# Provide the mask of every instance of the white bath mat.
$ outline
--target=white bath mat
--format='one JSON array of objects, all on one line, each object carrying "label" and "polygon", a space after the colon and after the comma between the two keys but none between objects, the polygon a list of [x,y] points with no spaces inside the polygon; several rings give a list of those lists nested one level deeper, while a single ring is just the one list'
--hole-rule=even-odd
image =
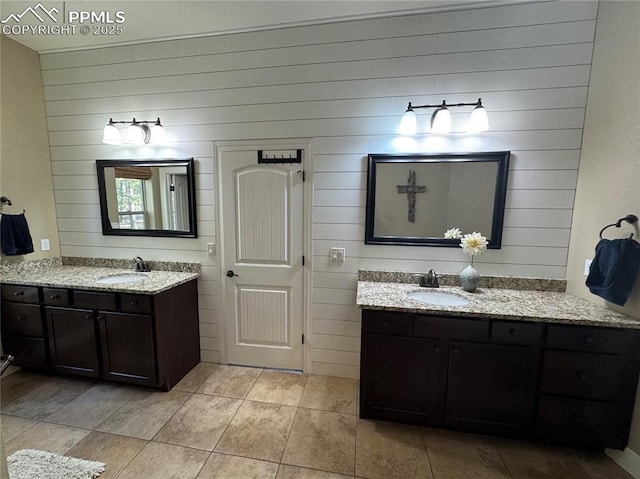
[{"label": "white bath mat", "polygon": [[104,463],[75,458],[38,450],[24,449],[16,452],[7,458],[7,463],[10,479],[93,479],[98,477],[105,469]]}]

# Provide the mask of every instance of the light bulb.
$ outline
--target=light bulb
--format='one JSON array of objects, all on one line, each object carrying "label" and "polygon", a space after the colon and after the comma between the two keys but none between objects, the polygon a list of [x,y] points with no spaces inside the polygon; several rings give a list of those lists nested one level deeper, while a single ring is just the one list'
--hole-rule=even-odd
[{"label": "light bulb", "polygon": [[450,112],[446,107],[443,101],[443,105],[435,111],[432,117],[431,124],[431,130],[433,133],[444,134],[451,132],[451,116]]},{"label": "light bulb", "polygon": [[417,120],[415,111],[414,111],[411,106],[411,102],[403,115],[398,130],[399,133],[403,135],[415,135],[417,132]]},{"label": "light bulb", "polygon": [[113,122],[111,118],[109,122],[105,127],[103,131],[103,135],[102,142],[106,144],[118,145],[122,143],[119,131]]},{"label": "light bulb", "polygon": [[470,116],[469,121],[467,125],[467,131],[473,133],[482,132],[488,130],[489,128],[488,116],[486,110],[482,105],[480,98],[478,101],[478,106],[475,107]]},{"label": "light bulb", "polygon": [[148,142],[147,132],[148,128],[145,131],[145,125],[137,122],[134,117],[132,124],[128,127],[127,136],[127,143],[142,145]]},{"label": "light bulb", "polygon": [[159,117],[156,123],[152,125],[150,135],[150,143],[155,144],[162,145],[167,143],[166,132],[160,121]]}]

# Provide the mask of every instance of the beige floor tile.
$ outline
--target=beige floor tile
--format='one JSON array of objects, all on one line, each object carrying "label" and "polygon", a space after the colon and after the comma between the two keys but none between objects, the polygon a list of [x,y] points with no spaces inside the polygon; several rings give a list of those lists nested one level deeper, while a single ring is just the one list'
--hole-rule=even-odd
[{"label": "beige floor tile", "polygon": [[514,479],[591,479],[589,475],[580,464],[575,450],[561,447],[501,439],[497,439],[498,450]]},{"label": "beige floor tile", "polygon": [[216,446],[215,451],[274,462],[280,462],[296,413],[296,408],[289,406],[246,401],[241,406]]},{"label": "beige floor tile", "polygon": [[149,442],[125,469],[118,475],[118,479],[192,479],[196,477],[210,454],[205,451],[178,446],[153,442]]},{"label": "beige floor tile", "polygon": [[151,392],[135,390],[135,394],[125,405],[96,427],[98,431],[135,437],[142,439],[151,439],[177,411],[192,394],[178,391],[160,392]]},{"label": "beige floor tile", "polygon": [[355,415],[351,415],[331,412],[299,408],[296,416],[293,428],[289,437],[282,461],[286,464],[299,466],[344,474],[354,474],[355,464],[355,441],[356,419]]},{"label": "beige floor tile", "polygon": [[113,479],[124,469],[143,448],[148,443],[145,440],[93,431],[86,436],[65,454],[69,456],[106,463],[106,471],[100,475],[100,479]]},{"label": "beige floor tile", "polygon": [[87,381],[57,377],[55,378],[48,378],[39,386],[33,389],[28,393],[17,398],[8,405],[3,407],[3,413],[37,420],[41,420],[46,418],[66,404],[85,392],[95,384]]},{"label": "beige floor tile", "polygon": [[89,429],[93,429],[105,420],[137,394],[137,390],[129,388],[106,383],[95,385],[85,392],[59,409],[54,413],[45,419],[48,422],[67,425]]},{"label": "beige floor tile", "polygon": [[38,423],[38,421],[14,416],[2,415],[0,420],[1,422],[1,440],[7,443]]},{"label": "beige floor tile", "polygon": [[218,364],[205,362],[200,362],[185,376],[174,386],[172,390],[191,392],[197,392],[198,390],[209,377],[219,366]]},{"label": "beige floor tile", "polygon": [[294,406],[298,406],[307,380],[307,375],[298,373],[268,370],[263,370],[245,399],[247,400],[279,404]]},{"label": "beige floor tile", "polygon": [[[578,460],[580,464],[587,472],[592,479],[633,479],[633,477],[618,465],[609,457],[602,453],[590,452],[586,451],[578,453]],[[640,477],[640,470],[637,471],[637,476]]]},{"label": "beige floor tile", "polygon": [[432,479],[431,468],[425,447],[421,428],[397,424],[387,422],[358,420],[356,431],[356,476],[373,479]]},{"label": "beige floor tile", "polygon": [[210,456],[197,478],[198,479],[274,479],[279,468],[277,463],[264,461],[243,457],[214,453]]},{"label": "beige floor tile", "polygon": [[240,399],[244,399],[261,373],[262,369],[234,366],[220,365],[206,380],[198,390],[199,393],[206,394],[230,397]]},{"label": "beige floor tile", "polygon": [[276,479],[349,479],[354,477],[330,472],[304,468],[296,466],[281,464],[277,474]]},{"label": "beige floor tile", "polygon": [[27,430],[11,441],[5,444],[5,454],[8,456],[21,449],[37,449],[60,454],[64,454],[84,438],[90,432],[89,430],[54,424],[40,422]]},{"label": "beige floor tile", "polygon": [[46,383],[48,381],[55,381],[55,377],[20,370],[12,374],[3,376],[0,382],[0,403],[3,409],[11,404],[12,402]]},{"label": "beige floor tile", "polygon": [[358,382],[353,379],[313,375],[309,375],[300,403],[300,407],[330,411],[351,414],[356,414],[357,394]]},{"label": "beige floor tile", "polygon": [[212,451],[216,444],[241,405],[241,400],[222,397],[197,394],[193,394],[176,413],[162,428],[154,438],[154,441],[163,442],[189,447]]},{"label": "beige floor tile", "polygon": [[424,428],[423,433],[429,459],[434,477],[438,479],[467,479],[472,477],[476,479],[499,479],[511,477],[497,449],[493,438],[486,436],[429,428]]}]

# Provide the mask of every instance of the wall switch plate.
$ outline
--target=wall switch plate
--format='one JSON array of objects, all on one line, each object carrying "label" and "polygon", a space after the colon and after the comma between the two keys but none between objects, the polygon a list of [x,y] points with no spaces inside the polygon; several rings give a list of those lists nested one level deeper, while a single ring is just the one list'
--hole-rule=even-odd
[{"label": "wall switch plate", "polygon": [[585,260],[584,271],[584,275],[587,276],[589,275],[590,269],[590,268],[592,261],[591,259],[587,259]]},{"label": "wall switch plate", "polygon": [[41,246],[41,251],[49,251],[50,249],[50,240],[48,239],[42,239],[40,240]]},{"label": "wall switch plate", "polygon": [[345,262],[345,248],[331,248],[330,251],[330,257],[332,262]]},{"label": "wall switch plate", "polygon": [[210,255],[214,255],[215,253],[215,243],[207,243],[207,253]]}]

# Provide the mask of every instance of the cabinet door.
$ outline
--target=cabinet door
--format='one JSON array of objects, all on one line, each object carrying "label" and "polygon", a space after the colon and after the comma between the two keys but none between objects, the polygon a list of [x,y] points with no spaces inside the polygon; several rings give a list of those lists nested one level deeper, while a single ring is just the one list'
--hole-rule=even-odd
[{"label": "cabinet door", "polygon": [[51,360],[53,369],[59,372],[82,376],[99,377],[99,364],[96,339],[96,327],[93,312],[89,310],[74,310],[62,308],[45,307],[48,329]]},{"label": "cabinet door", "polygon": [[362,378],[363,382],[363,401],[361,405],[361,417],[395,420],[406,422],[426,424],[438,424],[442,423],[446,375],[446,353],[439,340],[431,340],[407,337],[366,334],[364,345]]},{"label": "cabinet door", "polygon": [[156,384],[155,373],[155,360],[153,326],[152,316],[99,312],[98,319],[102,352],[103,378],[111,380],[151,386]]},{"label": "cabinet door", "polygon": [[520,435],[530,432],[533,420],[534,390],[532,367],[533,363],[533,349],[526,347],[458,342],[452,341],[451,345],[446,410],[446,425],[485,432],[512,435]]}]

